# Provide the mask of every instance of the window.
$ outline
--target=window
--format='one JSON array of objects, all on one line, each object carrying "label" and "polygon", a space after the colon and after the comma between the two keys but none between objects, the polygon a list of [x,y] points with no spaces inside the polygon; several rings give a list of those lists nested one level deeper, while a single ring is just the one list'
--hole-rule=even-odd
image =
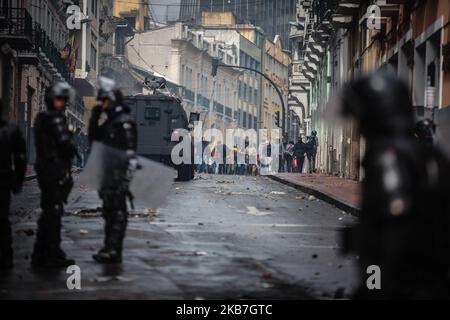
[{"label": "window", "polygon": [[91,11],[96,18],[98,13],[97,9],[98,5],[98,0],[91,0]]},{"label": "window", "polygon": [[146,120],[152,120],[159,121],[160,119],[161,112],[159,108],[155,107],[148,107],[145,109],[145,113],[144,116]]}]

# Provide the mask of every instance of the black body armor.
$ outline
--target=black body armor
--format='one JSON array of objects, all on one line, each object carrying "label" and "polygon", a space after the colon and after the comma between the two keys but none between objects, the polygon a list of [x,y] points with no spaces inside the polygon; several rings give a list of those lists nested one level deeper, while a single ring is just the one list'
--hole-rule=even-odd
[{"label": "black body armor", "polygon": [[[450,203],[448,195],[450,188],[450,178],[449,163],[433,145],[419,141],[414,136],[414,119],[407,87],[394,77],[379,73],[358,80],[348,86],[344,94],[344,114],[352,116],[356,119],[366,140],[366,153],[362,164],[365,172],[363,191],[362,208],[358,225],[347,230],[344,243],[345,250],[355,252],[359,257],[360,284],[356,298],[397,298],[418,299],[441,298],[449,296],[449,283],[448,279],[450,247],[449,242],[449,229]],[[367,284],[369,266],[379,266],[381,281],[381,289],[370,288]]]},{"label": "black body armor", "polygon": [[[135,153],[137,145],[137,135],[136,126],[134,121],[129,113],[129,108],[118,102],[114,107],[104,112],[99,105],[93,109],[89,127],[89,140],[91,144],[95,141],[101,142],[110,147],[124,151],[124,157],[123,162],[114,166],[107,179],[102,183],[102,187],[99,191],[100,196],[103,201],[103,216],[105,220],[105,238],[104,247],[98,254],[94,255],[94,259],[101,263],[120,263],[122,260],[122,250],[126,229],[128,217],[127,205],[126,203],[127,197],[132,203],[132,196],[129,190],[129,184],[130,180],[128,174],[130,164],[135,158]],[[103,111],[106,119],[102,124],[99,124],[99,120],[102,116]]]},{"label": "black body armor", "polygon": [[64,111],[58,111],[53,108],[54,98],[60,98],[68,102],[70,86],[65,83],[57,83],[48,89],[46,96],[48,111],[42,112],[36,117],[34,129],[35,136],[36,156],[35,169],[41,191],[41,204],[42,212],[38,222],[38,231],[32,259],[33,267],[64,267],[74,264],[73,260],[67,259],[60,246],[61,238],[61,221],[64,211],[64,205],[73,186],[73,181],[71,173],[72,160],[76,154],[76,148],[72,141],[72,133],[69,129]]}]

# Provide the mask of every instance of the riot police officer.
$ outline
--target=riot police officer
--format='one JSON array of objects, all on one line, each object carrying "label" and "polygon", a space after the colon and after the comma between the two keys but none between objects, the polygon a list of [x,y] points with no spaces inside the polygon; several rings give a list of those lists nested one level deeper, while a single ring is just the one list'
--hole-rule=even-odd
[{"label": "riot police officer", "polygon": [[1,119],[3,108],[2,102],[0,99],[0,191],[0,269],[9,268],[13,267],[13,257],[11,227],[8,215],[12,191],[15,195],[21,191],[24,179],[26,166],[26,157],[25,142],[21,132],[17,126],[6,122]]},{"label": "riot police officer", "polygon": [[[100,77],[99,82],[99,89],[97,98],[101,104],[93,108],[89,126],[89,130],[88,134],[91,144],[95,141],[101,142],[107,146],[123,151],[125,157],[124,161],[126,164],[113,167],[107,178],[102,184],[99,194],[103,202],[102,214],[105,221],[105,236],[104,247],[92,257],[99,263],[121,263],[122,259],[122,250],[127,224],[128,217],[127,206],[127,197],[131,196],[129,189],[129,180],[127,177],[127,172],[131,167],[136,166],[136,153],[137,136],[136,125],[130,114],[130,109],[124,105],[121,92],[117,89],[114,81],[104,77]],[[103,123],[99,123],[102,117],[105,119]]]},{"label": "riot police officer", "polygon": [[435,123],[431,120],[429,119],[424,119],[418,122],[417,122],[415,127],[414,134],[417,139],[427,145],[431,146],[433,145],[435,141],[436,127]]},{"label": "riot police officer", "polygon": [[38,230],[32,258],[32,265],[36,267],[65,267],[74,264],[74,260],[68,258],[60,246],[61,238],[61,221],[64,210],[64,205],[73,186],[73,180],[71,174],[72,160],[76,153],[76,148],[72,141],[72,133],[69,129],[66,117],[64,112],[74,93],[72,88],[67,82],[56,82],[46,90],[45,101],[48,110],[38,114],[35,121],[34,131],[35,135],[36,157],[35,168],[39,186],[41,190],[41,205],[42,211],[38,223]]},{"label": "riot police officer", "polygon": [[[343,114],[354,117],[366,142],[366,151],[363,163],[365,178],[363,185],[363,197],[359,224],[346,233],[345,249],[359,254],[360,283],[357,298],[425,298],[448,297],[449,289],[448,275],[449,265],[449,204],[448,195],[450,176],[448,163],[434,147],[426,148],[414,138],[414,118],[407,87],[395,77],[382,73],[375,73],[357,80],[346,87],[343,94]],[[367,286],[368,270],[380,270],[381,288]]]}]

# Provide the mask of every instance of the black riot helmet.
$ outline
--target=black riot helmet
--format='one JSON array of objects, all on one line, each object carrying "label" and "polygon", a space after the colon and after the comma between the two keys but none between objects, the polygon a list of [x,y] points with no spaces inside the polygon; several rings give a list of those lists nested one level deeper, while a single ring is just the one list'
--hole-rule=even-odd
[{"label": "black riot helmet", "polygon": [[434,122],[432,120],[428,119],[424,119],[416,123],[414,133],[415,136],[418,140],[423,142],[427,144],[433,144],[436,130],[436,126]]},{"label": "black riot helmet", "polygon": [[359,122],[361,133],[366,137],[387,137],[395,135],[412,135],[414,128],[414,116],[407,86],[395,76],[384,72],[379,71],[363,77],[351,83],[344,88],[342,99],[342,112],[344,116],[349,116],[353,117]]},{"label": "black riot helmet", "polygon": [[54,107],[54,103],[55,99],[59,98],[63,100],[68,104],[72,98],[74,93],[72,88],[71,85],[66,82],[62,81],[58,81],[53,84],[49,87],[47,88],[45,96],[45,101],[48,109],[53,109]]},{"label": "black riot helmet", "polygon": [[107,99],[111,102],[111,105],[115,105],[120,98],[117,94],[118,90],[116,86],[116,82],[112,79],[102,76],[100,76],[98,82],[98,88],[97,100],[100,101]]}]

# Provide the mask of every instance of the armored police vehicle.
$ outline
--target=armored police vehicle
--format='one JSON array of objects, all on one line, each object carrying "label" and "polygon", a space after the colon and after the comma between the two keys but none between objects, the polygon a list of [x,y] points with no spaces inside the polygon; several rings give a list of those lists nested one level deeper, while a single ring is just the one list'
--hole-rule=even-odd
[{"label": "armored police vehicle", "polygon": [[[157,90],[153,90],[153,94],[145,94],[125,97],[125,104],[130,107],[131,113],[134,117],[136,122],[138,133],[138,143],[137,150],[138,154],[145,157],[174,167],[178,173],[178,180],[183,181],[187,181],[193,179],[194,175],[193,152],[190,164],[174,165],[171,159],[171,153],[173,148],[179,141],[171,141],[171,137],[173,132],[178,129],[183,129],[190,130],[190,123],[197,120],[195,112],[191,114],[191,119],[188,118],[179,98]],[[161,84],[156,88],[154,85],[149,87],[153,89],[159,89],[163,86]],[[145,84],[150,84],[146,79]]]}]

